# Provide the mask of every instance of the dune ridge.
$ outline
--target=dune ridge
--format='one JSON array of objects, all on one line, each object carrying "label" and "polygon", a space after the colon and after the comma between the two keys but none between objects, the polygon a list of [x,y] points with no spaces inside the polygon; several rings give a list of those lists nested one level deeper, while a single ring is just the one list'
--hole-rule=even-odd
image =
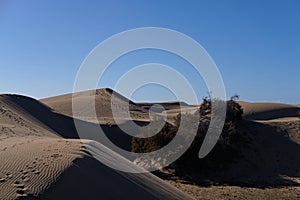
[{"label": "dune ridge", "polygon": [[72,106],[72,99],[83,107],[78,109],[82,111],[78,115],[79,119],[87,121],[94,122],[96,121],[91,121],[90,116],[92,116],[91,112],[94,110],[88,110],[85,105],[90,101],[95,99],[96,112],[98,120],[96,123],[100,122],[102,124],[114,124],[112,113],[111,102],[112,97],[113,95],[115,100],[114,105],[121,109],[124,107],[129,105],[129,109],[131,117],[131,119],[124,119],[124,121],[128,120],[141,121],[149,122],[149,114],[147,110],[133,102],[128,99],[120,94],[108,88],[103,88],[105,89],[100,89],[75,93],[63,95],[43,99],[39,100],[50,107],[55,111],[68,116],[73,117]]},{"label": "dune ridge", "polygon": [[298,111],[300,111],[300,110],[299,106],[297,106],[289,104],[278,103],[266,102],[255,102],[257,103],[244,102],[240,101],[239,103],[242,107],[244,111],[244,116],[246,119],[253,120],[270,120],[286,118],[295,119],[299,117]]},{"label": "dune ridge", "polygon": [[[189,196],[151,174],[132,174],[122,173],[108,167],[94,158],[89,152],[93,150],[98,159],[103,159],[114,164],[137,169],[142,171],[142,169],[97,142],[89,140],[80,140],[78,136],[74,125],[73,118],[56,112],[44,104],[34,99],[23,96],[15,95],[0,95],[0,160],[2,164],[0,166],[0,199],[97,199],[101,198],[108,199],[116,199],[125,198],[138,199],[142,198],[147,199],[193,199]],[[97,124],[92,123],[75,119],[93,129]],[[108,130],[113,132],[118,130],[114,127],[104,125]],[[119,141],[118,132],[114,137]]]},{"label": "dune ridge", "polygon": [[[0,197],[6,199],[119,199],[127,198],[134,199],[225,199],[254,199],[261,198],[284,199],[295,199],[300,198],[300,173],[299,169],[300,157],[300,121],[298,117],[299,105],[295,105],[272,103],[258,103],[240,102],[244,110],[245,126],[249,133],[249,143],[242,144],[240,151],[244,157],[233,164],[226,170],[209,178],[213,182],[218,182],[221,186],[212,185],[208,188],[202,186],[207,184],[202,181],[190,183],[179,180],[173,174],[169,174],[172,178],[165,181],[149,173],[141,174],[129,174],[113,170],[95,159],[95,157],[111,165],[134,168],[138,171],[142,170],[103,145],[90,139],[80,140],[73,120],[86,127],[87,135],[93,136],[99,124],[99,122],[89,121],[89,112],[82,107],[81,117],[77,119],[72,119],[72,95],[83,103],[96,95],[96,111],[102,128],[109,139],[125,150],[130,150],[131,138],[115,125],[111,115],[110,100],[113,91],[108,89],[100,89],[95,92],[91,91],[82,92],[77,94],[70,94],[44,99],[40,101],[28,97],[17,95],[0,95],[0,162]],[[145,125],[150,120],[149,113],[155,103],[137,103],[130,101],[121,95],[117,95],[119,106],[123,106],[129,101],[131,115],[136,122]],[[193,112],[197,106],[183,104],[183,108],[178,106],[180,102],[162,102],[163,110],[158,106],[154,114],[166,116],[170,122],[180,111]],[[125,123],[131,119],[123,119]],[[278,195],[277,191],[283,193]],[[93,151],[93,156],[89,153]]]}]

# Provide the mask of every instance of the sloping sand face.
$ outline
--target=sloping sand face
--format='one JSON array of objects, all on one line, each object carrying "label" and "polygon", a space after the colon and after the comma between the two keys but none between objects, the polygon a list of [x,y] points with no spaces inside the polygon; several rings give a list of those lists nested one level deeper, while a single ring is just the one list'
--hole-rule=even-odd
[{"label": "sloping sand face", "polygon": [[[71,117],[73,116],[72,109],[72,97],[77,103],[83,107],[78,109],[82,112],[76,114],[79,118],[79,119],[96,123],[100,122],[102,124],[107,124],[105,123],[114,124],[114,123],[111,105],[112,101],[112,94],[115,98],[114,104],[120,108],[129,106],[129,108],[131,119],[122,119],[125,120],[129,120],[144,121],[149,122],[149,114],[147,110],[131,101],[119,94],[110,90],[112,89],[98,89],[95,91],[88,91],[71,94],[62,95],[39,100],[57,112]],[[89,118],[94,115],[92,114],[93,110],[86,109],[86,103],[92,100],[95,100],[95,110],[97,115],[98,121],[96,122]]]},{"label": "sloping sand face", "polygon": [[275,103],[265,103],[267,102],[257,103],[243,102],[239,102],[239,103],[242,107],[244,111],[244,116],[246,119],[253,120],[272,120],[276,119],[287,118],[292,120],[293,118],[295,119],[299,117],[298,111],[300,111],[300,107],[296,105],[287,104]]},{"label": "sloping sand face", "polygon": [[[158,178],[150,173],[127,173],[121,172],[108,167],[91,156],[86,155],[73,161],[73,165],[63,172],[59,180],[40,196],[40,198],[51,199],[88,199],[92,200],[103,199],[131,199],[135,200],[144,199],[148,200],[167,199],[193,199],[193,198]],[[135,169],[138,172],[144,171],[143,170],[124,158],[97,142],[88,140],[83,141],[84,146],[88,152],[92,151],[94,155],[105,163],[111,166],[121,166],[125,168]]]},{"label": "sloping sand face", "polygon": [[168,180],[168,182],[189,194],[200,200],[219,199],[234,199],[255,200],[259,199],[282,200],[295,200],[300,198],[300,120],[282,121],[276,121],[247,121],[244,128],[249,132],[250,140],[246,143],[241,142],[239,149],[241,158],[237,158],[229,166],[220,173],[216,173],[200,184],[190,184],[178,179]]},{"label": "sloping sand face", "polygon": [[[78,138],[71,113],[71,100],[70,94],[43,100],[55,110],[33,99],[16,95],[0,95],[0,199],[113,199],[190,199],[192,198],[149,173],[141,174],[130,174],[117,171],[108,167],[103,163],[142,170],[103,145],[91,140],[66,139],[70,138]],[[296,199],[300,197],[299,177],[300,149],[300,123],[296,113],[300,109],[298,105],[292,105],[272,103],[253,103],[241,102],[245,112],[245,118],[253,121],[248,121],[247,129],[250,133],[251,143],[240,149],[245,157],[231,165],[221,180],[233,181],[233,186],[214,186],[206,188],[201,185],[195,185],[169,180],[170,183],[198,199]],[[113,125],[106,125],[111,117],[111,111],[108,107],[111,90],[98,90],[98,111],[104,112],[103,126],[108,133],[112,133],[117,143],[125,143],[120,131]],[[147,103],[142,105],[131,102],[131,113],[135,114],[137,120],[149,120],[148,108],[152,105]],[[180,110],[176,104],[165,103],[165,112],[170,119],[178,114]],[[242,181],[258,185],[265,183],[270,189],[245,186],[236,183]],[[88,119],[89,113],[85,111],[83,106],[82,115],[83,119]],[[188,113],[195,108],[186,105],[183,109]],[[81,123],[90,127],[97,125],[82,120]],[[76,96],[84,102],[84,97]],[[90,155],[91,150],[97,159]],[[125,101],[121,96],[119,102]]]},{"label": "sloping sand face", "polygon": [[[247,120],[244,121],[244,128],[247,132],[247,136],[249,140],[247,143],[242,142],[239,148],[240,158],[236,158],[234,162],[231,163],[229,167],[222,171],[220,174],[216,173],[212,176],[207,178],[207,182],[196,184],[187,184],[186,181],[174,178],[174,180],[168,180],[168,182],[198,199],[249,199],[254,200],[258,199],[287,200],[300,198],[300,120],[298,115],[299,105],[294,105],[274,103],[259,103],[239,102],[242,106],[244,110],[244,116]],[[209,185],[209,187],[203,187],[204,184]],[[223,184],[218,183],[223,181]]]},{"label": "sloping sand face", "polygon": [[[72,118],[55,113],[50,109],[36,100],[22,96],[12,95],[0,95],[0,102],[0,199],[64,199],[90,199],[88,200],[98,199],[193,199],[187,195],[153,175],[149,173],[139,174],[130,174],[117,171],[98,161],[99,160],[117,166],[122,166],[126,168],[134,169],[138,172],[144,171],[143,170],[124,158],[99,143],[90,140],[70,139],[63,138],[62,136],[71,135],[68,131],[74,132],[73,127]],[[90,155],[89,151],[93,151],[97,159]]]},{"label": "sloping sand face", "polygon": [[1,162],[0,169],[0,197],[3,199],[13,199],[30,195],[37,196],[49,187],[54,182],[55,182],[62,172],[71,166],[73,160],[84,155],[80,141],[59,139],[45,137],[25,136],[27,137],[11,137],[1,141],[0,157]]},{"label": "sloping sand face", "polygon": [[59,177],[61,173],[71,165],[73,160],[84,155],[81,146],[80,140],[66,140],[62,138],[39,120],[38,117],[32,115],[25,110],[18,102],[22,102],[24,106],[30,107],[33,110],[39,111],[39,103],[32,99],[25,97],[14,95],[0,95],[0,183],[0,199],[13,199],[30,196],[35,196],[46,190]]},{"label": "sloping sand face", "polygon": [[142,170],[129,161],[126,160],[102,145],[93,141],[84,141],[83,143],[78,140],[71,140],[50,138],[22,137],[12,137],[1,141],[0,157],[1,163],[0,170],[0,197],[7,199],[15,199],[21,197],[27,197],[45,199],[131,199],[192,199],[192,198],[149,173],[139,174],[130,174],[117,171],[108,167],[89,155],[85,149],[89,149],[96,153],[97,157],[104,160],[112,165],[121,165],[128,168],[136,168],[137,172]]},{"label": "sloping sand face", "polygon": [[21,100],[25,99],[29,100],[26,102],[27,106],[34,110],[37,110],[29,104],[35,104],[34,100],[26,97],[14,95],[0,95],[0,128],[1,132],[0,139],[1,139],[13,136],[21,136],[19,137],[28,136],[43,136],[54,137],[58,138],[59,136],[55,133],[52,132],[54,131],[44,124],[36,117],[30,114],[21,106],[15,100]]}]

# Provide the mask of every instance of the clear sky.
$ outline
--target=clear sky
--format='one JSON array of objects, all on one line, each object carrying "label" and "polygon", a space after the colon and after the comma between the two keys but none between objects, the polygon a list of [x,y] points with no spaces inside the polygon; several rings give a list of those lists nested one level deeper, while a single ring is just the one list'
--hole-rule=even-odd
[{"label": "clear sky", "polygon": [[[300,1],[296,0],[268,1],[256,0],[248,1],[244,0],[194,1],[173,1],[169,0],[147,1],[65,1],[53,0],[49,1],[29,0],[25,1],[9,0],[0,0],[0,93],[15,93],[40,98],[72,92],[73,85],[77,71],[81,63],[92,49],[103,40],[119,32],[138,27],[163,27],[179,31],[193,38],[205,48],[214,60],[222,75],[228,96],[238,93],[242,100],[253,101],[268,101],[292,103],[300,103]],[[118,60],[100,87],[112,87],[117,78],[132,67],[143,62],[150,62],[167,63],[186,75],[192,83],[194,88],[199,88],[198,96],[201,98],[207,91],[202,85],[204,81],[194,78],[191,70],[186,70],[186,64],[170,55],[155,51],[138,52]],[[132,98],[137,101],[173,100],[173,96],[165,90],[149,87],[145,87],[135,94]]]}]

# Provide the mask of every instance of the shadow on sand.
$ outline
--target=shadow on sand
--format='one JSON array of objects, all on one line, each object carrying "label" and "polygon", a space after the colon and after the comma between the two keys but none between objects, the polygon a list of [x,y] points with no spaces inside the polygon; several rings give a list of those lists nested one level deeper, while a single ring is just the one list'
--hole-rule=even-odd
[{"label": "shadow on sand", "polygon": [[[236,144],[237,154],[236,158],[230,163],[224,165],[221,170],[215,170],[213,165],[206,167],[211,169],[204,173],[190,173],[177,174],[176,177],[181,180],[190,184],[195,184],[200,186],[221,185],[232,185],[246,187],[266,188],[271,187],[300,186],[299,182],[291,178],[300,178],[300,145],[289,139],[289,133],[286,131],[265,123],[254,122],[244,120],[241,126],[245,131],[246,136],[251,141],[246,143],[243,141]],[[30,98],[17,95],[7,95],[10,101],[15,104],[62,137],[67,138],[79,138],[74,122],[73,118],[60,114],[55,112],[45,105],[36,100]],[[132,137],[123,132],[118,126],[101,125],[101,127],[109,139],[120,147],[126,150],[130,150],[131,142]],[[100,125],[76,119],[75,119],[87,132],[86,137],[80,139],[94,139]],[[174,175],[158,174],[165,179],[174,179]]]},{"label": "shadow on sand", "polygon": [[217,169],[210,162],[210,165],[204,167],[210,169],[204,172],[197,173],[185,170],[175,175],[172,174],[158,173],[161,178],[168,179],[172,179],[184,183],[208,187],[214,185],[225,185],[260,188],[278,188],[288,186],[300,186],[300,182],[298,182],[294,179],[300,178],[300,145],[289,139],[289,133],[274,126],[268,124],[250,121],[244,121],[241,126],[245,131],[245,133],[249,139],[248,142],[242,141],[238,144],[236,144],[236,154],[231,162],[225,164]]},{"label": "shadow on sand", "polygon": [[[116,125],[102,125],[85,121],[79,119],[75,119],[71,117],[55,112],[50,108],[37,100],[28,97],[17,95],[6,95],[7,99],[8,99],[10,104],[14,104],[28,114],[33,117],[55,133],[64,138],[75,139],[90,139],[99,141],[103,141],[104,136],[99,134],[100,125],[107,138],[119,147],[126,150],[131,150],[131,144],[132,136],[125,133]],[[81,127],[85,130],[85,134],[79,137],[74,120]],[[140,125],[145,125],[149,123],[143,122],[134,122]]]}]

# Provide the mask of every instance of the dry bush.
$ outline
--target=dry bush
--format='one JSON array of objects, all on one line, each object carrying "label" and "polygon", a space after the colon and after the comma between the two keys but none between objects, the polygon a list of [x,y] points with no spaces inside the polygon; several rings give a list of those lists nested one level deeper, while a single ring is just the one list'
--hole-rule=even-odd
[{"label": "dry bush", "polygon": [[[208,98],[204,98],[198,112],[200,113],[200,119],[197,133],[190,147],[173,165],[178,170],[189,167],[198,170],[202,170],[208,166],[214,165],[220,167],[234,157],[234,143],[239,141],[239,136],[242,132],[239,128],[239,124],[242,120],[243,111],[240,105],[236,102],[237,98],[235,97],[226,102],[227,108],[226,119],[222,133],[218,142],[211,153],[204,159],[199,160],[198,156],[200,148],[206,134],[210,122],[212,101]],[[167,123],[159,133],[152,137],[148,138],[133,138],[132,143],[132,152],[142,153],[151,152],[160,149],[169,143],[175,136],[180,125],[181,117],[179,114],[175,120],[175,126]],[[189,127],[194,125],[185,121],[183,129],[188,137],[190,129]],[[184,117],[190,119],[197,116],[189,114]]]}]

